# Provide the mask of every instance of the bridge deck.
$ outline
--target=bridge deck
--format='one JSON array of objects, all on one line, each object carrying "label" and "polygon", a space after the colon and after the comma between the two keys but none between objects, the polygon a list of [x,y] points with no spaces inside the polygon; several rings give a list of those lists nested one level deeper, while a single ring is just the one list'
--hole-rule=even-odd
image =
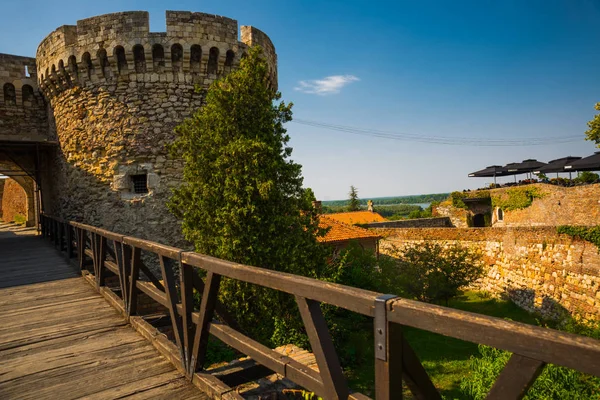
[{"label": "bridge deck", "polygon": [[161,356],[155,348],[125,322],[121,316],[72,269],[46,241],[31,235],[31,231],[18,229],[6,224],[0,225],[0,399],[54,398],[61,399],[89,398],[94,399],[134,398],[206,399],[208,398],[179,374],[171,363]]}]

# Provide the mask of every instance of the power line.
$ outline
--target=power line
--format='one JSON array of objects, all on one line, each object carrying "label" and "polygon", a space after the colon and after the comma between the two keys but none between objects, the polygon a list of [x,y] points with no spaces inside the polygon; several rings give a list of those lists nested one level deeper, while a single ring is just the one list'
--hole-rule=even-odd
[{"label": "power line", "polygon": [[491,147],[526,146],[534,146],[569,143],[583,140],[581,135],[576,136],[542,137],[534,137],[514,139],[494,139],[470,137],[451,137],[420,135],[407,133],[389,132],[373,129],[369,129],[352,127],[302,119],[293,119],[292,122],[302,125],[365,136],[382,138],[395,140],[437,144],[450,145],[485,146]]}]

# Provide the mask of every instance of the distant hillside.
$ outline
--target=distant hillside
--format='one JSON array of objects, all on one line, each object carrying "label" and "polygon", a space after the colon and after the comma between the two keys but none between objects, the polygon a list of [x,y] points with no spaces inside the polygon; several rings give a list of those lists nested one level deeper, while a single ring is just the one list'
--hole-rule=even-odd
[{"label": "distant hillside", "polygon": [[[366,206],[369,199],[372,200],[374,205],[408,204],[429,203],[436,201],[442,201],[448,198],[449,193],[441,193],[437,194],[428,194],[405,196],[385,197],[360,199],[360,204]],[[326,206],[342,206],[347,205],[348,199],[340,200],[322,201],[322,204]]]}]

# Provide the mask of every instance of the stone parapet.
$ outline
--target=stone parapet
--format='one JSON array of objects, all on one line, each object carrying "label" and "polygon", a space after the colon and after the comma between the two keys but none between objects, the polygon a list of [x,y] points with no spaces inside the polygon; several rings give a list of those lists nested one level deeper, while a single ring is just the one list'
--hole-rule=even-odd
[{"label": "stone parapet", "polygon": [[482,253],[486,264],[486,275],[474,286],[478,289],[487,291],[494,295],[507,295],[519,306],[530,311],[540,312],[545,317],[558,318],[564,310],[586,320],[600,320],[600,255],[598,249],[594,244],[562,234],[558,234],[555,227],[506,227],[504,228],[460,228],[380,229],[374,230],[386,238],[380,242],[380,251],[384,254],[389,253],[392,246],[401,249],[405,246],[428,242],[436,242],[445,245],[456,243],[467,246]]},{"label": "stone parapet", "polygon": [[40,87],[49,99],[72,86],[85,86],[121,82],[154,83],[158,82],[196,84],[207,86],[220,76],[237,67],[248,46],[257,45],[263,46],[266,59],[271,67],[273,86],[277,87],[277,58],[274,47],[267,35],[253,27],[242,27],[242,40],[238,42],[238,26],[236,20],[209,14],[178,11],[166,11],[167,32],[156,33],[150,32],[148,12],[135,11],[102,15],[78,21],[76,25],[65,25],[54,31],[43,40],[37,50],[37,65]]}]

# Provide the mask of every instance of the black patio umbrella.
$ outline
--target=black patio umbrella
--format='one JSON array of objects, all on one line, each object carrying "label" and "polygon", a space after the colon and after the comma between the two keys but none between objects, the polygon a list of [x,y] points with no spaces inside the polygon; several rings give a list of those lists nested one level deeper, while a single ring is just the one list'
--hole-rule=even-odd
[{"label": "black patio umbrella", "polygon": [[[534,171],[543,166],[547,165],[546,163],[540,162],[534,159],[527,159],[520,163],[512,163],[505,166],[509,174],[513,174],[515,175],[525,173],[529,173]],[[516,176],[515,179],[516,182]]]},{"label": "black patio umbrella", "polygon": [[496,184],[496,177],[506,175],[506,169],[501,166],[495,165],[491,166],[489,166],[482,170],[477,171],[469,174],[468,176],[471,177],[494,177],[494,184]]},{"label": "black patio umbrella", "polygon": [[560,172],[565,172],[565,166],[570,164],[576,161],[581,159],[581,157],[568,156],[563,158],[557,159],[551,161],[546,165],[539,168],[533,171],[536,175],[541,173],[545,174],[554,172],[558,174]]},{"label": "black patio umbrella", "polygon": [[564,166],[565,170],[570,171],[600,171],[600,151],[597,151],[592,155],[573,162]]}]

